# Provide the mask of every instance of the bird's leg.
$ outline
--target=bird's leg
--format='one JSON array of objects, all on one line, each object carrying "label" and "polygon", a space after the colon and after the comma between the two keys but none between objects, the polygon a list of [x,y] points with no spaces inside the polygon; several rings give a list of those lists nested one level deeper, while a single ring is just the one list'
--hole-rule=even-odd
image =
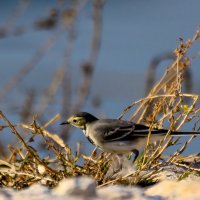
[{"label": "bird's leg", "polygon": [[132,151],[135,155],[133,162],[134,163],[138,157],[139,155],[139,151],[137,149],[133,149]]}]

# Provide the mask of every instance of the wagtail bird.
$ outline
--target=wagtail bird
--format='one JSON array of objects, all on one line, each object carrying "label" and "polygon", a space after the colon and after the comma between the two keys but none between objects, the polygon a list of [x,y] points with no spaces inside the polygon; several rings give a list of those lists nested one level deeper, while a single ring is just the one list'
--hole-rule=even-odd
[{"label": "wagtail bird", "polygon": [[[99,119],[89,113],[85,112],[80,112],[70,117],[67,121],[61,123],[61,125],[70,124],[81,129],[89,141],[104,151],[114,153],[121,154],[131,152],[135,153],[135,160],[139,154],[139,150],[145,147],[147,143],[147,136],[151,131],[150,143],[153,143],[162,139],[166,134],[169,131],[165,129],[155,129],[149,130],[149,127],[141,124],[138,124],[128,121],[116,119]],[[192,132],[181,132],[171,131],[170,134],[172,136],[181,136],[196,135],[200,133]]]}]

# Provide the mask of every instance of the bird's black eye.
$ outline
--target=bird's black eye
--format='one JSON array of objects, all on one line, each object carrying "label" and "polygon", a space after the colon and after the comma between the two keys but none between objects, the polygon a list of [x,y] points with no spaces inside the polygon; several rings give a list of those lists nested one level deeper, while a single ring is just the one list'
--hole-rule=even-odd
[{"label": "bird's black eye", "polygon": [[75,123],[78,121],[75,119],[72,121]]}]

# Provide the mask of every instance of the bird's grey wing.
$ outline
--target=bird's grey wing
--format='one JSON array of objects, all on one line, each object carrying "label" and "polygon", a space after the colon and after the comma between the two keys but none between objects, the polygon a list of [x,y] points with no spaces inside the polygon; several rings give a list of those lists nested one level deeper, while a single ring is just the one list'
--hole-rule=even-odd
[{"label": "bird's grey wing", "polygon": [[114,121],[108,124],[104,124],[103,126],[98,126],[98,128],[97,128],[99,132],[103,133],[102,139],[107,141],[108,142],[116,141],[121,140],[121,141],[130,140],[135,139],[133,138],[143,137],[147,136],[149,132],[149,127],[145,126],[146,125],[135,124],[131,122],[123,121]]}]

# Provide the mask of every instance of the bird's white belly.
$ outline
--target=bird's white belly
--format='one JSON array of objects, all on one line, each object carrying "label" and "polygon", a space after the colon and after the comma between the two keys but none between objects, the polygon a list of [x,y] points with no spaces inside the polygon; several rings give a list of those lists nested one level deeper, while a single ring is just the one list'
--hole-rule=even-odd
[{"label": "bird's white belly", "polygon": [[[118,153],[127,153],[133,151],[135,149],[139,150],[145,148],[147,144],[147,137],[143,137],[145,138],[140,138],[135,140],[129,141],[116,141],[105,143],[101,143],[93,141],[96,143],[94,144],[98,143],[97,146],[98,146],[102,149],[107,152]],[[152,137],[150,141],[150,143],[156,142],[157,141],[161,139],[160,137]]]},{"label": "bird's white belly", "polygon": [[133,151],[135,149],[139,149],[144,148],[146,144],[146,140],[140,140],[140,142],[136,144],[136,143],[132,141],[118,142],[110,142],[103,145],[104,152],[105,151],[110,152],[121,153],[125,153]]}]

